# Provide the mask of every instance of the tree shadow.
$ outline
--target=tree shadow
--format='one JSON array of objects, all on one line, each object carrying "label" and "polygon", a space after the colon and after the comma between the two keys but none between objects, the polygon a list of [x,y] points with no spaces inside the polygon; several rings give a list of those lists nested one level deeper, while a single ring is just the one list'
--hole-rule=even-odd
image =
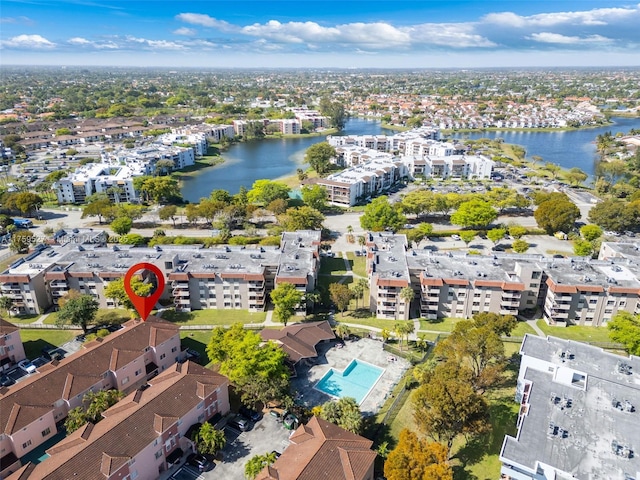
[{"label": "tree shadow", "polygon": [[364,318],[371,318],[373,315],[371,311],[367,308],[365,308],[361,307],[349,313],[348,316],[361,319]]},{"label": "tree shadow", "polygon": [[208,357],[206,351],[206,344],[194,339],[187,336],[181,339],[181,347],[191,349],[197,351],[200,355],[200,359],[199,363],[204,364],[208,363]]},{"label": "tree shadow", "polygon": [[30,359],[36,358],[42,355],[43,350],[49,350],[57,347],[45,340],[38,339],[36,340],[30,340],[23,343],[24,348],[26,357]]}]

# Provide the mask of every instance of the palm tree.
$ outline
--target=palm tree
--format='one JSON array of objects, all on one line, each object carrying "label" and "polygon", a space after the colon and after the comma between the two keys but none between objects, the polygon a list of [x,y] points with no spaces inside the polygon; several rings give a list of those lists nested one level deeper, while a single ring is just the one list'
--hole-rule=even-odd
[{"label": "palm tree", "polygon": [[343,340],[348,337],[351,333],[351,331],[349,327],[345,324],[342,324],[342,323],[337,326],[336,330],[336,334]]},{"label": "palm tree", "polygon": [[364,297],[364,293],[368,288],[369,284],[367,279],[363,278],[358,278],[355,283],[351,285],[351,289],[353,293],[353,297],[356,302],[356,310],[358,307],[358,300]]},{"label": "palm tree", "polygon": [[410,312],[410,307],[411,303],[415,296],[415,293],[413,289],[409,286],[405,287],[403,287],[400,292],[400,297],[404,302],[406,307],[405,312],[405,313]]},{"label": "palm tree", "polygon": [[408,337],[414,330],[414,326],[413,322],[399,322],[394,325],[394,330],[396,334],[399,338],[401,351],[402,350],[403,340],[406,335],[408,341]]},{"label": "palm tree", "polygon": [[366,243],[366,239],[364,235],[359,235],[357,239],[358,243],[358,244],[361,248],[362,251]]},{"label": "palm tree", "polygon": [[226,445],[226,438],[223,431],[215,429],[213,425],[207,422],[206,421],[194,435],[194,440],[196,443],[198,451],[202,453],[214,455]]}]

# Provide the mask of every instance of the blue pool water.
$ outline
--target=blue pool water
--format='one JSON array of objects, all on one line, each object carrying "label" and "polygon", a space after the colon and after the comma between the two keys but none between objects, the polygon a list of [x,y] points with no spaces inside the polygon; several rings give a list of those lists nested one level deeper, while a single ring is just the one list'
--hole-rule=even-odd
[{"label": "blue pool water", "polygon": [[341,372],[331,368],[315,386],[316,389],[334,397],[354,397],[359,405],[360,404],[383,373],[383,369],[355,359]]}]

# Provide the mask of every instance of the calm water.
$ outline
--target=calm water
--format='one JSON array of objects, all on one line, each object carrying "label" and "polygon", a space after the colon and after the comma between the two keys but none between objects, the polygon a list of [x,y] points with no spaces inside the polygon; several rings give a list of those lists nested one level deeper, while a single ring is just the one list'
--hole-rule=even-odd
[{"label": "calm water", "polygon": [[[200,198],[209,196],[210,192],[215,189],[224,189],[233,194],[238,192],[241,186],[250,188],[255,180],[262,179],[274,179],[294,174],[298,168],[306,168],[304,161],[304,155],[309,146],[325,140],[324,136],[317,137],[276,139],[268,139],[245,142],[233,145],[222,155],[225,160],[223,164],[201,170],[200,174],[183,182],[182,193],[183,197],[192,202],[198,202]],[[355,118],[348,121],[342,135],[386,134],[392,135],[393,131],[382,128],[379,122]]]},{"label": "calm water", "polygon": [[596,151],[595,140],[598,135],[610,131],[615,135],[618,132],[626,133],[633,129],[640,129],[640,118],[613,118],[616,124],[598,128],[570,131],[548,132],[521,132],[513,131],[495,132],[497,131],[452,134],[451,137],[456,139],[503,138],[505,143],[522,145],[526,150],[528,159],[535,155],[542,157],[544,163],[549,162],[557,164],[564,168],[578,167],[591,176],[594,174],[599,156]]},{"label": "calm water", "polygon": [[[234,195],[243,185],[249,189],[256,179],[274,179],[293,174],[297,168],[305,168],[304,155],[307,148],[315,143],[324,141],[324,136],[303,138],[269,139],[245,142],[233,145],[222,155],[225,160],[223,164],[202,170],[199,175],[184,181],[182,191],[184,198],[193,202],[199,201],[201,197],[207,197],[213,189],[225,189]],[[507,143],[522,145],[527,150],[527,157],[537,155],[543,158],[543,162],[551,162],[566,168],[578,167],[593,176],[598,158],[594,142],[597,135],[610,131],[614,134],[618,132],[626,133],[633,128],[640,129],[640,118],[614,118],[615,124],[610,126],[574,131],[548,132],[485,132],[452,134],[451,137],[456,139],[501,138]],[[343,135],[383,134],[392,135],[393,131],[382,128],[379,122],[357,118],[347,121]]]}]

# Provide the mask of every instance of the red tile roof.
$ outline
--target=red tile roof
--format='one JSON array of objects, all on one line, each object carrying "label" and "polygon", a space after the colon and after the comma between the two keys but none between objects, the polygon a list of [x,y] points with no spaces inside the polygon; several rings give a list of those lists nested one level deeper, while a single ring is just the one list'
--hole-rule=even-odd
[{"label": "red tile roof", "polygon": [[263,340],[272,340],[280,343],[282,348],[288,355],[290,360],[295,363],[304,358],[311,358],[317,356],[317,352],[315,347],[320,341],[334,339],[335,335],[327,321],[321,321],[308,323],[296,324],[285,327],[280,330],[268,329],[264,329],[260,333]]},{"label": "red tile roof", "polygon": [[365,480],[373,470],[373,464],[377,455],[371,448],[373,442],[363,437],[347,431],[331,423],[314,416],[307,424],[299,427],[290,438],[291,444],[271,467],[261,471],[255,480],[316,480],[320,479],[343,480]]}]

